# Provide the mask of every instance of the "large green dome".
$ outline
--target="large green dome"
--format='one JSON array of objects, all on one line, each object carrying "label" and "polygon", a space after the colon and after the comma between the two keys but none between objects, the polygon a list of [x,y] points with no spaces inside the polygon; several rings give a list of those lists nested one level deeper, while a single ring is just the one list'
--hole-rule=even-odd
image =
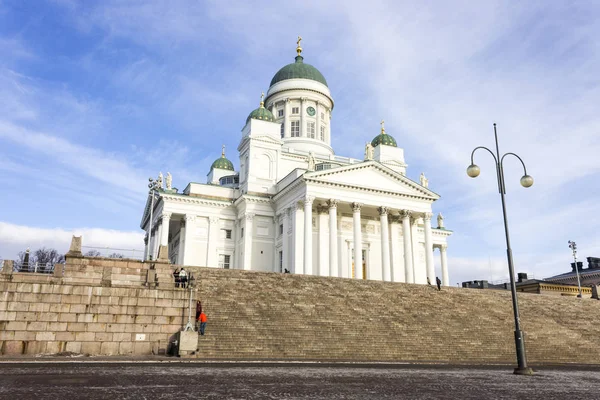
[{"label": "large green dome", "polygon": [[316,81],[328,86],[325,78],[314,66],[303,63],[303,57],[299,55],[295,57],[295,63],[289,64],[280,69],[271,80],[270,87],[281,81],[289,79],[307,79]]},{"label": "large green dome", "polygon": [[385,132],[384,123],[382,120],[381,125],[382,125],[381,129],[381,133],[374,138],[371,143],[372,146],[375,147],[381,144],[394,147],[398,147],[395,139],[390,135]]}]

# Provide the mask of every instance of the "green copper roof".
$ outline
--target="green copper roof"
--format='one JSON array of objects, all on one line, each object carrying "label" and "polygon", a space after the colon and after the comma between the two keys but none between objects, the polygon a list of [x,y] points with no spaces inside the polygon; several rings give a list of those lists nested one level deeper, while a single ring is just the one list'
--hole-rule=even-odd
[{"label": "green copper roof", "polygon": [[397,147],[397,144],[394,138],[390,135],[385,133],[381,133],[374,138],[371,143],[372,146],[375,147],[381,144],[394,147]]},{"label": "green copper roof", "polygon": [[251,119],[266,120],[264,121],[274,122],[275,119],[273,115],[269,110],[264,107],[264,104],[261,100],[261,104],[260,107],[252,111],[249,115],[246,120],[246,124]]},{"label": "green copper roof", "polygon": [[295,57],[295,63],[289,64],[280,69],[271,80],[270,87],[281,81],[289,79],[307,79],[316,81],[328,86],[324,76],[316,68],[311,65],[303,63],[303,57],[299,55]]},{"label": "green copper roof", "polygon": [[231,161],[226,158],[225,157],[223,153],[222,156],[216,160],[215,160],[211,166],[211,170],[215,168],[229,170],[234,171],[234,167]]}]

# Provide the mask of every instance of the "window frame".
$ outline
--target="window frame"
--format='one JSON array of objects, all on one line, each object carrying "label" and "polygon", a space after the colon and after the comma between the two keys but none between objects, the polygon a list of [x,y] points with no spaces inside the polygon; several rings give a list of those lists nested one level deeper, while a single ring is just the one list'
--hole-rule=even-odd
[{"label": "window frame", "polygon": [[291,137],[300,137],[300,121],[298,120],[294,120],[296,121],[290,121],[291,125]]},{"label": "window frame", "polygon": [[316,123],[311,121],[307,122],[307,137],[310,138],[315,139],[316,137]]}]

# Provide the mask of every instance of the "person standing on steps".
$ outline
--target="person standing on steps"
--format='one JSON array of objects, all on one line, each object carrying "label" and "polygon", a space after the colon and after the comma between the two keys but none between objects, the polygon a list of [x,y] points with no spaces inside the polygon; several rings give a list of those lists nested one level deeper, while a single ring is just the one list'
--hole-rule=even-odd
[{"label": "person standing on steps", "polygon": [[441,281],[438,276],[437,278],[436,276],[436,282],[438,290],[439,291],[441,291]]},{"label": "person standing on steps", "polygon": [[187,280],[188,280],[187,271],[186,272],[183,266],[179,272],[179,277],[180,283],[182,288],[186,288]]},{"label": "person standing on steps", "polygon": [[176,289],[177,288],[179,287],[180,280],[179,273],[179,269],[178,271],[177,267],[173,273],[174,281]]},{"label": "person standing on steps", "polygon": [[204,335],[207,322],[207,317],[205,313],[203,312],[201,312],[199,316],[200,326],[200,335]]},{"label": "person standing on steps", "polygon": [[196,320],[198,324],[198,328],[199,330],[199,325],[200,315],[202,312],[202,305],[200,300],[198,300],[196,304],[196,311],[195,322]]}]

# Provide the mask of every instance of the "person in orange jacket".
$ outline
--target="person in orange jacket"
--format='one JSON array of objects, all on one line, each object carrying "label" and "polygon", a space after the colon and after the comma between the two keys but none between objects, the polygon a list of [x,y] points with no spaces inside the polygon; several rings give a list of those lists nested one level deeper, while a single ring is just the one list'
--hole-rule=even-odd
[{"label": "person in orange jacket", "polygon": [[204,335],[205,330],[207,322],[207,317],[205,313],[203,312],[201,312],[199,317],[200,327],[200,334],[203,335]]}]

